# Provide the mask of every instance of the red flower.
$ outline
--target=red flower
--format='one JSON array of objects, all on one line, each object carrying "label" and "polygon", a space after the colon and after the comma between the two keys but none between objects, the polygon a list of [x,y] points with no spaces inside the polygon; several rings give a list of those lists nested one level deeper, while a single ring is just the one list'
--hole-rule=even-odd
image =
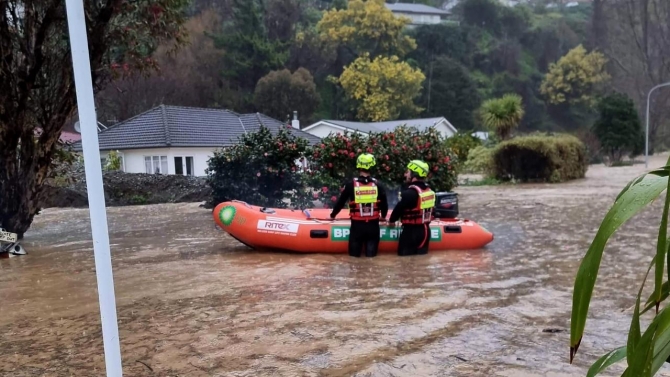
[{"label": "red flower", "polygon": [[328,191],[328,187],[324,186],[323,188],[322,186],[322,191],[323,193],[327,193]]},{"label": "red flower", "polygon": [[337,200],[337,196],[332,196],[331,199],[332,202],[336,202]]},{"label": "red flower", "polygon": [[355,156],[356,155],[352,152],[350,152],[349,155],[350,158],[354,158]]},{"label": "red flower", "polygon": [[385,169],[386,171],[390,171],[390,167],[388,166],[386,166]]},{"label": "red flower", "polygon": [[325,149],[325,144],[322,143],[321,146],[322,149]]},{"label": "red flower", "polygon": [[333,166],[333,164],[331,163],[329,163],[327,164],[328,168],[332,168]]},{"label": "red flower", "polygon": [[384,156],[386,160],[389,160],[389,156],[387,155]]}]

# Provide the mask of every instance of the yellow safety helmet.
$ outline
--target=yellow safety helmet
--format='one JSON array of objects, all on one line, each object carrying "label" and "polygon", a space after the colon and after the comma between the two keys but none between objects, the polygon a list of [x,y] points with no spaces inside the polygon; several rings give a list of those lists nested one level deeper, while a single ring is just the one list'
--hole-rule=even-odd
[{"label": "yellow safety helmet", "polygon": [[419,160],[411,160],[407,166],[407,168],[411,171],[415,173],[420,177],[424,178],[427,177],[429,170],[429,166],[426,162]]},{"label": "yellow safety helmet", "polygon": [[366,153],[365,153],[358,156],[356,166],[359,170],[360,169],[368,170],[374,166],[375,166],[376,162],[375,158],[372,154]]}]

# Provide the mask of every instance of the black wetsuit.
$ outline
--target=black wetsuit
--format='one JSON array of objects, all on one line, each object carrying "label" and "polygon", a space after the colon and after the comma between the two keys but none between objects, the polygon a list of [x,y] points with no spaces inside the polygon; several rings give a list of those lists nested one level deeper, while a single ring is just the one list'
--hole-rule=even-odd
[{"label": "black wetsuit", "polygon": [[[374,257],[377,255],[380,238],[380,230],[379,219],[369,220],[365,221],[352,219],[350,229],[348,251],[350,256],[356,257],[360,257],[364,247],[366,257]],[[331,213],[331,218],[334,218],[344,207],[346,203],[354,201],[354,184],[352,179],[346,183]],[[359,176],[357,179],[360,183],[365,184],[373,180],[375,181],[378,191],[379,209],[382,218],[386,218],[388,210],[388,204],[385,189],[375,180],[371,177],[367,176]]]},{"label": "black wetsuit", "polygon": [[[401,233],[398,242],[398,256],[405,256],[423,254],[427,254],[430,238],[430,229],[429,224],[403,224]],[[401,200],[395,207],[389,219],[389,224],[398,221],[406,211],[416,208],[419,196],[416,190],[407,185],[401,193]],[[410,184],[418,187],[423,190],[428,187],[426,183],[422,181],[415,181]]]}]

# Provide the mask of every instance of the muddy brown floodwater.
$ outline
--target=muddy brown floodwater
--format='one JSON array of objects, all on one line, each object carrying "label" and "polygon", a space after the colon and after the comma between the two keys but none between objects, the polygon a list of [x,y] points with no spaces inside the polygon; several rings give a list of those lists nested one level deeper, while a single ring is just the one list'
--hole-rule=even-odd
[{"label": "muddy brown floodwater", "polygon": [[[215,228],[210,212],[192,204],[163,205],[108,208],[122,357],[125,376],[581,376],[598,356],[625,343],[635,292],[653,254],[661,207],[659,202],[630,221],[609,243],[600,271],[585,337],[574,365],[569,364],[569,327],[573,282],[579,264],[609,206],[628,180],[645,170],[643,165],[619,168],[591,167],[585,179],[564,184],[458,188],[462,215],[479,222],[495,233],[495,240],[484,250],[444,252],[406,258],[386,254],[373,259],[356,259],[343,255],[298,255],[253,252]],[[95,270],[87,209],[49,209],[40,214],[24,240],[29,255],[0,261],[0,376],[105,376]],[[664,165],[668,155],[653,156],[650,168]],[[611,369],[612,374],[621,373],[621,365]],[[659,375],[670,375],[666,367]]]}]

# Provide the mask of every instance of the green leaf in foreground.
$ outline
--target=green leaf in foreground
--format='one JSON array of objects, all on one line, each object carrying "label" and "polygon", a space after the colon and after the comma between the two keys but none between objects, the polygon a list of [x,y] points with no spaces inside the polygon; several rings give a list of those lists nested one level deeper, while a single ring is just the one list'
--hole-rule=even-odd
[{"label": "green leaf in foreground", "polygon": [[624,346],[611,351],[599,358],[589,369],[586,377],[594,377],[603,371],[608,367],[613,364],[622,360],[626,357],[627,351],[627,347]]},{"label": "green leaf in foreground", "polygon": [[636,348],[640,342],[641,337],[640,322],[640,299],[646,281],[652,266],[654,266],[657,259],[656,255],[652,260],[641,284],[637,297],[628,337],[627,352],[627,361],[629,365],[631,365],[635,356]]},{"label": "green leaf in foreground", "polygon": [[579,268],[575,281],[571,321],[570,348],[570,362],[572,362],[577,351],[583,335],[589,306],[605,245],[613,233],[624,223],[653,201],[666,189],[670,167],[666,166],[648,173],[636,179],[621,192],[614,204],[605,217]]}]

